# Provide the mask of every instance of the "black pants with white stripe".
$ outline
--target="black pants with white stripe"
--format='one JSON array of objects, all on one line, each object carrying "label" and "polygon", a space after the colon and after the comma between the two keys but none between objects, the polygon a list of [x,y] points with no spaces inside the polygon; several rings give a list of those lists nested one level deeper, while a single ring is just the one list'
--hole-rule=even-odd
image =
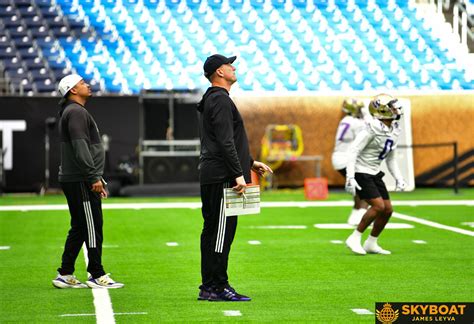
[{"label": "black pants with white stripe", "polygon": [[60,183],[67,200],[71,218],[71,227],[68,233],[62,258],[62,263],[58,271],[61,275],[73,274],[75,269],[75,263],[84,241],[88,250],[88,265],[87,270],[93,278],[97,278],[105,274],[101,260],[103,236],[102,230],[103,224],[103,220],[100,195],[91,191],[91,185],[86,182],[72,182],[68,183]]},{"label": "black pants with white stripe", "polygon": [[237,216],[225,217],[223,207],[223,188],[230,188],[229,184],[219,183],[215,184],[201,185],[202,214],[204,219],[203,229],[201,235],[201,266],[202,284],[206,286],[221,289],[228,283],[228,277],[227,272],[229,252],[235,235],[237,224]]}]

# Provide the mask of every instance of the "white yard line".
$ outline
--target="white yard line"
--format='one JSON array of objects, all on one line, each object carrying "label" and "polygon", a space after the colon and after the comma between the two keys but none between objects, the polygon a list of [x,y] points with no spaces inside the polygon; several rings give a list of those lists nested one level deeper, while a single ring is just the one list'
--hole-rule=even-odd
[{"label": "white yard line", "polygon": [[359,315],[373,315],[374,313],[367,309],[363,309],[355,308],[356,309],[351,309],[353,312]]},{"label": "white yard line", "polygon": [[238,310],[223,310],[224,317],[225,316],[242,316],[242,313]]},{"label": "white yard line", "polygon": [[427,242],[423,240],[413,240],[412,242],[416,244],[427,244]]},{"label": "white yard line", "polygon": [[474,228],[474,222],[462,222],[461,225],[464,225]]},{"label": "white yard line", "polygon": [[[96,323],[101,324],[114,324],[115,322],[114,314],[110,297],[108,290],[107,288],[102,289],[91,289],[94,299],[94,303],[96,319]],[[88,263],[87,248],[85,244],[83,244],[83,252],[86,266],[87,268]]]},{"label": "white yard line", "polygon": [[307,229],[307,226],[305,225],[267,225],[265,226],[249,226],[246,228],[257,229]]},{"label": "white yard line", "polygon": [[[120,204],[103,204],[103,209],[171,209],[175,208],[184,209],[191,209],[200,208],[201,202],[182,202],[180,203],[142,203]],[[294,207],[327,207],[352,206],[352,201],[336,201],[334,202],[263,202],[260,207],[269,208]],[[393,206],[474,206],[474,200],[427,200],[411,201],[392,201]],[[428,226],[446,230],[469,236],[474,236],[474,232],[425,220],[423,219],[394,212],[392,217],[422,224]],[[68,210],[68,205],[29,205],[17,206],[0,206],[0,212],[5,211],[31,211],[54,210]]]},{"label": "white yard line", "polygon": [[[201,202],[187,202],[167,203],[163,203],[104,203],[102,206],[103,209],[164,209],[194,209],[201,208]],[[267,208],[296,207],[339,207],[352,206],[354,202],[348,201],[329,201],[325,202],[317,201],[304,201],[300,202],[262,202],[260,207]],[[393,206],[474,206],[474,200],[421,200],[419,201],[411,200],[409,201],[392,201]],[[32,211],[55,210],[68,210],[68,206],[66,204],[62,205],[53,205],[20,205],[0,206],[0,212],[5,211]]]},{"label": "white yard line", "polygon": [[[314,227],[320,229],[354,229],[357,227],[356,226],[343,223],[325,223],[321,224],[314,224]],[[409,229],[414,228],[414,226],[410,224],[402,223],[388,223],[385,228],[388,229]],[[373,226],[369,226],[370,229]]]},{"label": "white yard line", "polygon": [[257,240],[251,240],[247,242],[249,243],[247,244],[254,245],[261,245],[261,242]]},{"label": "white yard line", "polygon": [[173,247],[180,245],[176,242],[167,242],[166,245],[172,247]]},{"label": "white yard line", "polygon": [[331,240],[330,242],[334,244],[343,244],[343,241],[339,240]]},{"label": "white yard line", "polygon": [[0,250],[10,250],[11,247],[9,246],[0,246]]},{"label": "white yard line", "polygon": [[[62,314],[57,316],[62,317],[76,317],[93,316],[97,316],[95,315],[97,314],[93,313],[88,314],[84,313],[82,314]],[[122,313],[114,313],[114,315],[146,315],[149,313],[145,312],[126,312]]]},{"label": "white yard line", "polygon": [[392,215],[393,218],[401,219],[407,221],[409,221],[417,223],[436,228],[454,232],[461,234],[470,236],[474,237],[474,232],[472,231],[467,230],[455,227],[445,225],[430,221],[424,219],[395,212]]}]

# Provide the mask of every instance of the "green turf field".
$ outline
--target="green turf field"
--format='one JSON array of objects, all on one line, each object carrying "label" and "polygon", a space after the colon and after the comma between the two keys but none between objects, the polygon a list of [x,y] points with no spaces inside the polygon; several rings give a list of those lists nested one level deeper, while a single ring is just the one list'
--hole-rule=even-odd
[{"label": "green turf field", "polygon": [[[358,315],[351,309],[366,309],[374,313],[375,302],[474,302],[474,237],[448,230],[394,218],[390,222],[413,225],[411,229],[386,229],[380,239],[380,245],[392,251],[392,255],[355,256],[342,244],[330,243],[335,240],[342,241],[350,234],[351,229],[316,229],[313,224],[346,222],[350,207],[263,208],[260,215],[240,217],[237,233],[231,253],[229,268],[231,284],[241,292],[254,298],[249,303],[217,303],[196,301],[199,282],[199,238],[202,222],[199,209],[105,209],[103,264],[113,278],[126,284],[125,289],[109,290],[116,323],[201,322],[234,321],[259,322],[373,323],[375,319],[374,314]],[[96,323],[94,297],[91,289],[61,290],[53,288],[51,281],[55,276],[69,224],[68,211],[0,211],[0,248],[0,258],[0,322]],[[395,201],[418,200],[442,201],[471,200],[471,205],[439,206],[395,206],[395,212],[473,232],[474,212],[474,190],[462,189],[458,196],[447,190],[425,189],[391,195]],[[12,205],[65,204],[63,196],[30,197],[0,196],[0,206]],[[303,201],[302,191],[264,192],[263,201]],[[111,198],[104,203],[119,203],[179,201],[198,202],[198,198],[135,199]],[[305,225],[305,229],[263,229],[258,227],[270,225]],[[85,280],[84,259],[81,253],[76,266],[78,279]],[[347,194],[331,192],[330,201],[349,200]],[[240,311],[241,316],[229,317],[223,314],[229,310]],[[177,242],[179,246],[167,247],[166,242]],[[260,245],[250,245],[248,241],[260,241]],[[414,244],[421,239],[426,244]]]}]

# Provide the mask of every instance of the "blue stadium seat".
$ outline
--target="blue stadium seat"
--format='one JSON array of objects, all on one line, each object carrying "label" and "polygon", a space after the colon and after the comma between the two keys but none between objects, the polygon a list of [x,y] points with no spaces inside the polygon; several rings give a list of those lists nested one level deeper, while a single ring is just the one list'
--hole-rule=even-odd
[{"label": "blue stadium seat", "polygon": [[36,90],[37,92],[42,93],[48,93],[53,95],[57,95],[56,90],[56,86],[54,81],[50,79],[44,79],[44,80],[33,82],[33,86]]},{"label": "blue stadium seat", "polygon": [[[6,64],[13,62],[16,55],[30,57],[25,63],[34,70],[46,68],[53,82],[72,69],[102,83],[96,85],[103,91],[138,93],[141,87],[155,86],[164,88],[203,87],[208,84],[202,76],[202,61],[204,57],[227,48],[229,52],[238,54],[237,68],[244,74],[259,70],[253,79],[239,79],[240,88],[244,90],[296,91],[303,90],[374,89],[393,88],[400,89],[438,87],[442,89],[470,87],[472,83],[465,80],[465,72],[428,21],[420,19],[416,5],[406,0],[375,1],[325,0],[230,0],[224,4],[222,0],[126,0],[120,2],[113,0],[98,1],[92,0],[20,0],[12,2],[0,0],[0,23],[6,30],[0,29],[0,56],[4,55]],[[419,73],[426,66],[449,66],[450,82],[438,79],[434,71]],[[36,55],[43,55],[46,60],[32,61]],[[183,71],[176,73],[175,64]],[[22,62],[14,61],[16,65],[22,66]],[[382,70],[386,80],[380,77]]]},{"label": "blue stadium seat", "polygon": [[9,57],[1,58],[1,63],[6,70],[11,70],[20,68],[24,68],[24,65],[22,60],[15,56],[16,57]]},{"label": "blue stadium seat", "polygon": [[27,58],[23,60],[23,61],[28,68],[31,69],[36,69],[43,68],[45,65],[43,61],[40,57],[33,57],[31,58]]},{"label": "blue stadium seat", "polygon": [[23,79],[28,78],[28,76],[27,72],[24,68],[20,67],[16,68],[7,68],[9,67],[5,68],[5,76],[10,80],[19,80],[21,81]]},{"label": "blue stadium seat", "polygon": [[17,53],[16,49],[12,46],[7,46],[9,47],[1,48],[0,49],[0,59],[5,60],[5,59],[7,60],[17,57]]}]

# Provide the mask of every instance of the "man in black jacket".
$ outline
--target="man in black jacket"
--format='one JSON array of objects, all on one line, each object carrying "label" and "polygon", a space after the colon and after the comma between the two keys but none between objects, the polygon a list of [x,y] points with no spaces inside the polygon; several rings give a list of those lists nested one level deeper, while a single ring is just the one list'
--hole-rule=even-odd
[{"label": "man in black jacket", "polygon": [[202,209],[204,224],[201,236],[201,269],[202,283],[200,287],[199,300],[223,301],[251,301],[249,297],[239,294],[229,285],[227,271],[228,257],[237,226],[237,216],[225,217],[223,205],[223,189],[232,187],[237,193],[245,193],[246,184],[251,182],[251,169],[261,175],[272,170],[262,162],[254,161],[250,155],[248,141],[242,118],[234,103],[228,95],[232,84],[236,82],[235,68],[232,64],[236,58],[216,54],[207,58],[204,67],[204,73],[212,85],[206,92],[197,107],[200,114],[200,123],[201,151],[199,168],[200,174]]},{"label": "man in black jacket", "polygon": [[[122,288],[124,284],[113,281],[104,271],[101,260],[103,235],[102,231],[103,221],[101,203],[101,199],[107,197],[103,177],[105,155],[96,123],[84,106],[91,94],[91,90],[88,84],[78,75],[68,75],[59,82],[58,89],[62,97],[60,104],[60,117],[59,126],[61,142],[61,161],[59,173],[59,181],[67,200],[71,217],[71,227],[68,233],[63,253],[61,266],[58,270],[58,275],[52,282],[55,287],[61,288]],[[88,253],[88,263],[87,270],[91,275],[84,285],[74,276],[75,262],[84,242]]]}]

